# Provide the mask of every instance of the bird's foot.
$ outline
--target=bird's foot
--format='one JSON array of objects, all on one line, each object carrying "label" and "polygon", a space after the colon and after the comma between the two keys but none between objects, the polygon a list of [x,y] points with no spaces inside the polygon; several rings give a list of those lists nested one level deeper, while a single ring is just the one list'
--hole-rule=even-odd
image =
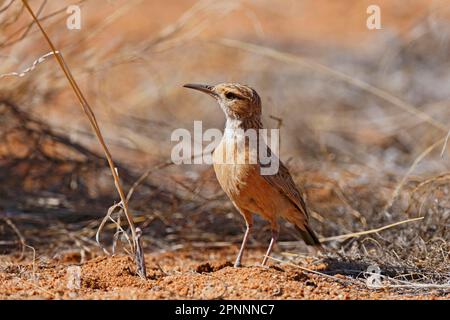
[{"label": "bird's foot", "polygon": [[241,262],[240,261],[236,261],[234,264],[234,268],[238,268],[242,267]]}]

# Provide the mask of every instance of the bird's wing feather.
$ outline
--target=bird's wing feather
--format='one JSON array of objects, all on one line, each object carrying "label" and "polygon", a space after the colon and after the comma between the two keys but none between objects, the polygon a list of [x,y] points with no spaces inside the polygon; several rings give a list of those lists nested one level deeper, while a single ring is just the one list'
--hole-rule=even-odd
[{"label": "bird's wing feather", "polygon": [[262,175],[263,178],[271,185],[276,188],[279,192],[287,197],[299,210],[304,215],[307,220],[308,218],[308,210],[302,196],[292,178],[288,170],[280,160],[279,165],[279,170],[277,174],[273,175]]}]

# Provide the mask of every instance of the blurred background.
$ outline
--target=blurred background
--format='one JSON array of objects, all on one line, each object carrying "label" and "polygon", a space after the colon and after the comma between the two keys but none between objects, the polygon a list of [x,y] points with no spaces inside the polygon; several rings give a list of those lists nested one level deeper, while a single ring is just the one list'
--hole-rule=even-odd
[{"label": "blurred background", "polygon": [[[181,88],[186,83],[240,82],[254,87],[262,97],[264,122],[267,128],[281,128],[281,156],[302,188],[313,211],[311,224],[322,238],[362,231],[421,216],[423,220],[362,237],[325,243],[341,259],[367,259],[405,268],[447,271],[450,205],[448,194],[449,149],[445,148],[450,116],[450,1],[409,0],[405,1],[384,0],[372,1],[279,0],[181,1],[173,0],[43,1],[31,0],[31,5],[67,63],[94,111],[127,191],[139,180],[130,200],[130,207],[144,233],[145,251],[174,250],[178,248],[239,245],[245,225],[218,185],[211,167],[199,165],[170,165],[171,132],[179,127],[193,131],[193,121],[202,120],[204,128],[223,128],[224,116],[212,100]],[[108,208],[119,201],[109,169],[90,126],[54,57],[50,57],[22,77],[4,76],[0,80],[0,253],[16,254],[20,244],[12,222],[29,244],[52,256],[81,245],[84,251],[95,250],[94,235]],[[42,36],[19,1],[0,0],[0,75],[25,70],[37,59],[50,51]],[[306,252],[306,248],[292,227],[284,224],[280,248]],[[266,247],[270,236],[269,227],[258,218],[250,245],[254,247]],[[66,7],[72,3],[81,7],[81,30],[68,30]],[[366,25],[368,5],[380,6],[382,30],[369,30]],[[113,223],[105,230],[102,240],[109,246],[115,229]]]}]

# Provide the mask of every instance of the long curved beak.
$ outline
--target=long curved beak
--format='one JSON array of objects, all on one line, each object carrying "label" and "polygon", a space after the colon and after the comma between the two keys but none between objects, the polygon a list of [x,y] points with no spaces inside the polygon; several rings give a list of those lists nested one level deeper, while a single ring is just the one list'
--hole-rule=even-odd
[{"label": "long curved beak", "polygon": [[183,87],[200,91],[208,94],[214,97],[217,97],[217,95],[214,91],[213,89],[214,87],[209,85],[197,84],[185,84]]}]

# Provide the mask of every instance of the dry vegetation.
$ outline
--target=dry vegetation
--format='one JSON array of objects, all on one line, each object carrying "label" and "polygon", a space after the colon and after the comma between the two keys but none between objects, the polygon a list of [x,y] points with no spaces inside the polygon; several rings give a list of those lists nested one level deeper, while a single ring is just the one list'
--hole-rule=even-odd
[{"label": "dry vegetation", "polygon": [[[0,120],[0,298],[322,298],[447,298],[450,290],[449,249],[450,189],[448,134],[450,114],[450,42],[450,1],[414,0],[406,7],[393,0],[381,0],[383,31],[368,31],[365,26],[367,1],[282,1],[274,8],[271,1],[108,1],[81,0],[83,29],[71,32],[65,28],[66,7],[74,1],[29,1],[45,29],[64,58],[94,112],[113,157],[126,193],[131,190],[129,204],[136,225],[142,229],[148,280],[140,280],[130,259],[121,255],[129,249],[124,232],[114,223],[107,223],[99,239],[110,251],[112,242],[119,256],[105,258],[94,238],[107,209],[120,201],[104,153],[60,67],[40,32],[19,0],[0,2]],[[271,234],[266,223],[257,220],[245,269],[236,270],[230,267],[243,233],[243,222],[219,188],[210,167],[195,165],[174,166],[170,162],[170,133],[176,128],[193,129],[193,120],[203,120],[204,127],[223,127],[223,115],[208,99],[186,93],[180,86],[187,82],[215,83],[232,80],[252,85],[262,95],[266,127],[277,127],[281,118],[281,154],[299,184],[303,186],[313,213],[312,224],[329,250],[318,257],[306,257],[307,250],[292,227],[283,224],[280,242],[268,270],[256,267]],[[66,288],[66,268],[74,263],[82,266],[82,289],[71,291]],[[368,288],[366,269],[375,263],[382,270],[381,288]],[[365,234],[354,234],[419,217],[423,218]],[[125,229],[129,226],[120,211],[110,216]]]}]

